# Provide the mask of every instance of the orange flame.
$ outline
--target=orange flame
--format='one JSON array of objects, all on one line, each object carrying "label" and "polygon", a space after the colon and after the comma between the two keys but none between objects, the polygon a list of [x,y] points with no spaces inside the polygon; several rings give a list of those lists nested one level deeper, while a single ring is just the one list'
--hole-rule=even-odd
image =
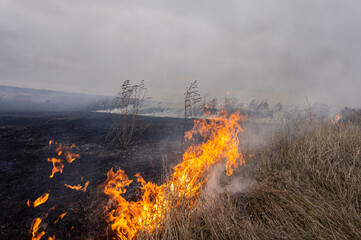
[{"label": "orange flame", "polygon": [[172,203],[176,206],[185,201],[189,206],[193,205],[200,191],[207,181],[207,172],[211,166],[218,165],[222,162],[226,162],[226,172],[228,176],[233,174],[233,170],[240,165],[244,163],[244,157],[238,150],[239,141],[237,136],[240,131],[243,131],[238,122],[244,119],[238,113],[232,114],[227,118],[227,112],[221,112],[219,115],[209,120],[197,120],[193,129],[185,135],[188,140],[197,135],[199,135],[206,140],[204,143],[189,147],[183,155],[183,161],[173,168],[173,172],[168,180],[163,185],[158,186],[151,182],[147,182],[138,174],[136,174],[137,181],[141,183],[141,189],[142,195],[140,200],[136,202],[129,202],[123,198],[122,194],[126,193],[126,188],[133,182],[124,173],[120,168],[116,173],[111,169],[107,174],[107,179],[103,184],[105,194],[109,196],[110,202],[115,207],[107,206],[108,215],[107,216],[113,230],[120,239],[133,239],[140,232],[146,229],[152,232],[156,229],[161,227],[165,215],[169,209],[170,200],[168,199],[171,195]]},{"label": "orange flame", "polygon": [[80,184],[73,186],[67,184],[63,184],[67,187],[73,189],[77,191],[80,191],[78,190],[85,192],[87,188],[88,184],[89,186],[89,181],[87,181],[84,186],[83,188]]},{"label": "orange flame", "polygon": [[[80,158],[80,155],[71,151],[71,149],[77,146],[73,144],[72,145],[68,144],[64,145],[60,144],[59,145],[56,150],[55,150],[58,156],[64,155],[68,163],[72,163],[76,158]],[[48,158],[47,162],[52,162],[53,166],[52,173],[49,177],[49,178],[53,178],[55,173],[58,172],[62,173],[63,172],[64,164],[62,159],[58,158]],[[56,146],[57,144],[57,142],[55,142],[55,144],[53,140],[49,140],[49,145],[51,145],[54,143]]]},{"label": "orange flame", "polygon": [[35,200],[33,204],[34,208],[44,203],[48,200],[49,194],[50,193],[45,193],[37,199]]},{"label": "orange flame", "polygon": [[68,213],[66,212],[62,214],[61,214],[58,219],[54,221],[54,223],[55,225],[58,221],[63,219],[63,217]]},{"label": "orange flame", "polygon": [[44,234],[45,236],[45,232],[43,230],[42,232],[38,233],[42,219],[40,218],[35,218],[32,224],[31,230],[32,232],[32,240],[39,240]]},{"label": "orange flame", "polygon": [[65,164],[63,164],[61,159],[53,158],[48,158],[47,162],[52,162],[53,166],[52,173],[49,177],[49,178],[53,178],[54,174],[57,172],[58,172],[62,173],[64,165]]},{"label": "orange flame", "polygon": [[[76,158],[80,158],[80,155],[72,152],[71,150],[77,146],[73,144],[72,145],[68,144],[64,145],[60,144],[55,150],[58,156],[64,156],[68,163],[73,162]],[[41,218],[34,218],[31,228],[32,236],[32,240],[38,240],[45,235],[45,231],[38,233],[41,223],[43,219]],[[62,173],[64,166],[64,160],[57,158],[48,158],[47,161],[53,163],[52,173],[48,178],[53,178],[55,173],[58,172]],[[41,196],[35,200],[33,204],[34,208],[44,203],[48,200],[49,193],[45,193]],[[56,210],[54,205],[53,207],[49,209],[44,218],[47,218],[50,212]],[[54,223],[54,224],[63,218],[67,213],[66,211],[65,213],[61,214],[58,219]],[[49,145],[58,145],[58,143],[53,141],[54,140],[49,140]],[[81,190],[85,192],[89,182],[89,180],[82,189],[80,185]],[[49,236],[49,240],[55,240],[55,234],[53,237]],[[28,200],[26,204],[31,207],[30,200]]]},{"label": "orange flame", "polygon": [[75,148],[76,146],[75,144],[69,145],[64,145],[60,144],[56,151],[58,154],[58,156],[62,155],[64,152],[64,154],[66,158],[68,163],[72,163],[76,158],[80,158],[80,155],[75,153],[71,152],[71,149]]},{"label": "orange flame", "polygon": [[342,117],[342,116],[343,115],[339,114],[335,116],[334,119],[334,120],[336,123],[339,122]]}]

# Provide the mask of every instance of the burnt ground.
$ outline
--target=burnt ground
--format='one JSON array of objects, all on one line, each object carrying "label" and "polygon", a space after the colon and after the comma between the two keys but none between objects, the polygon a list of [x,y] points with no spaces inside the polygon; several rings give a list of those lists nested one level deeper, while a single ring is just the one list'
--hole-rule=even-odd
[{"label": "burnt ground", "polygon": [[[137,127],[149,126],[132,143],[127,149],[122,150],[115,146],[109,146],[104,141],[112,123],[107,114],[97,113],[85,114],[69,113],[0,113],[0,239],[32,239],[29,232],[33,218],[42,217],[55,205],[55,210],[50,211],[47,218],[43,219],[42,226],[46,233],[42,240],[54,235],[58,239],[106,239],[108,228],[104,214],[107,198],[99,185],[106,180],[106,174],[113,166],[115,170],[121,167],[131,179],[137,171],[147,180],[162,182],[162,167],[165,160],[169,165],[169,152],[176,152],[172,147],[179,146],[183,125],[183,119],[141,117]],[[78,146],[73,150],[82,156],[70,164],[65,164],[62,174],[56,173],[54,178],[50,179],[52,164],[47,162],[47,158],[56,157],[55,147],[48,144],[49,140],[54,140],[60,143],[72,143]],[[36,208],[28,207],[26,203],[29,199],[31,203],[44,193],[50,191],[49,200]],[[87,181],[91,181],[86,192],[77,191],[67,188],[64,184],[75,185],[79,184],[83,185]],[[129,189],[130,199],[136,198],[136,191],[137,183],[133,183],[133,187]],[[54,225],[54,222],[63,212],[67,212],[66,216]]]}]

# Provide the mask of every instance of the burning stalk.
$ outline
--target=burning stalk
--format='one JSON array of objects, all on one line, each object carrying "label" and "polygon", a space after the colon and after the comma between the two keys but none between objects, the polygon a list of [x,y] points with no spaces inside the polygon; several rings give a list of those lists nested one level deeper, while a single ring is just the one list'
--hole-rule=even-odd
[{"label": "burning stalk", "polygon": [[[48,200],[49,194],[50,193],[44,193],[44,194],[39,197],[39,198],[34,201],[33,206],[34,208],[44,203]],[[28,207],[32,206],[30,204],[30,200],[28,200],[27,203]]]},{"label": "burning stalk", "polygon": [[67,187],[73,189],[77,191],[81,191],[85,192],[89,184],[89,181],[87,181],[84,186],[83,188],[80,184],[73,186],[67,184],[63,184]]},{"label": "burning stalk", "polygon": [[40,227],[39,227],[42,221],[42,219],[40,218],[35,218],[32,225],[31,229],[32,233],[32,240],[37,240],[41,239],[42,236],[45,235],[45,232],[43,231],[39,233],[38,232]]}]

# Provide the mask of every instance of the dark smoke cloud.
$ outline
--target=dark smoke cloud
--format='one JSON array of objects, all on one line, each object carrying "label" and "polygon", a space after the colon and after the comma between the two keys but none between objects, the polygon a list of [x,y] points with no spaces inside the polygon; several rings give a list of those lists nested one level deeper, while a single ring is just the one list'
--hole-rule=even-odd
[{"label": "dark smoke cloud", "polygon": [[182,101],[184,87],[197,78],[200,91],[222,99],[228,92],[244,101],[267,98],[273,102],[302,103],[306,95],[311,102],[316,101],[341,106],[360,106],[361,72],[361,21],[359,11],[361,5],[359,1],[320,0],[228,1],[106,1],[84,0],[74,1],[52,0],[2,0],[0,6],[0,85],[9,85],[107,95],[113,95],[123,80],[128,79],[135,81],[145,79],[152,97],[163,101]]}]

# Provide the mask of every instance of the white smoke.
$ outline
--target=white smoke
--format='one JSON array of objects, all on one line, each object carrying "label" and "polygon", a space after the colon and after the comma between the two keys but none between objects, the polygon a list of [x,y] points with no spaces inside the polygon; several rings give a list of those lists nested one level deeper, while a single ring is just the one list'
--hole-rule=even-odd
[{"label": "white smoke", "polygon": [[254,180],[248,177],[242,176],[226,176],[226,165],[222,164],[215,167],[211,172],[209,176],[209,179],[206,185],[205,190],[205,194],[210,197],[215,198],[220,194],[228,192],[232,194],[249,192],[252,188],[254,184]]}]

